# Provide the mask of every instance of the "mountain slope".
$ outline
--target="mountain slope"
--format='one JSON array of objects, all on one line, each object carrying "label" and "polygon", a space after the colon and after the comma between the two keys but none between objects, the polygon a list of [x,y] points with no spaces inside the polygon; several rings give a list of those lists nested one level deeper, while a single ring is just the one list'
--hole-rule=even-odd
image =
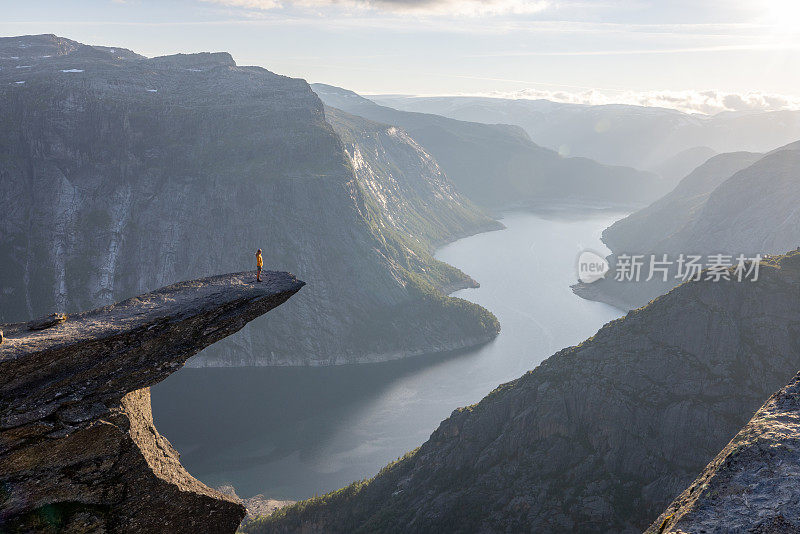
[{"label": "mountain slope", "polygon": [[[474,284],[466,275],[421,255],[405,243],[417,237],[391,231],[355,174],[341,141],[326,120],[322,104],[305,81],[280,76],[256,67],[239,67],[227,53],[180,55],[149,59],[118,49],[86,46],[54,35],[0,39],[0,101],[3,105],[0,168],[0,321],[20,320],[58,310],[71,311],[104,304],[178,280],[253,266],[255,248],[263,248],[266,267],[292,270],[308,282],[307,290],[288,305],[192,360],[193,365],[333,364],[386,359],[464,347],[491,339],[499,329],[495,318],[485,309],[461,300],[444,297],[439,290]],[[438,224],[438,241],[462,236],[472,223],[465,219],[456,227]],[[487,219],[475,211],[472,231],[485,230]]]},{"label": "mountain slope", "polygon": [[474,281],[453,267],[434,259],[431,255],[434,247],[479,231],[503,229],[502,224],[488,217],[459,193],[438,166],[437,162],[403,131],[398,128],[374,122],[327,107],[326,118],[342,140],[358,181],[366,198],[370,199],[375,211],[381,215],[377,219],[381,232],[394,234],[411,253],[407,255],[408,263],[403,266],[416,272],[425,272],[430,281],[447,292],[476,285]]},{"label": "mountain slope", "polygon": [[799,373],[789,384],[771,396],[747,424],[715,458],[689,487],[647,529],[646,534],[705,532],[721,531],[738,532],[800,533],[800,513],[798,509],[800,481],[800,380]]},{"label": "mountain slope", "polygon": [[456,119],[494,124],[499,122],[521,126],[535,143],[564,153],[591,158],[602,163],[628,166],[657,172],[663,162],[688,149],[702,146],[709,147],[718,153],[740,151],[762,152],[800,138],[800,111],[742,112],[726,112],[713,115],[689,114],[670,109],[629,105],[592,105],[561,103],[544,100],[510,99],[479,97],[431,97],[375,96],[374,100],[383,105],[404,110],[437,114]]},{"label": "mountain slope", "polygon": [[709,147],[703,146],[689,148],[667,158],[654,166],[650,169],[657,174],[669,184],[677,185],[682,179],[718,153]]},{"label": "mountain slope", "polygon": [[612,250],[629,251],[638,251],[650,248],[660,250],[658,243],[669,238],[695,216],[715,189],[734,174],[758,161],[764,155],[755,153],[741,152],[718,155],[712,158],[685,177],[672,191],[649,206],[638,211],[615,223],[603,232],[603,240]]},{"label": "mountain slope", "polygon": [[[776,254],[800,245],[800,214],[796,211],[800,198],[800,183],[796,180],[800,169],[800,143],[794,143],[762,155],[747,153],[726,154],[714,157],[683,180],[674,191],[650,206],[614,224],[603,233],[603,239],[612,251],[611,264],[622,254],[667,255],[674,261],[680,254],[707,256],[717,254],[754,256],[758,254]],[[640,306],[680,283],[674,277],[674,265],[666,282],[656,277],[649,282],[613,281],[613,269],[607,278],[589,285],[580,285],[575,289],[579,295],[631,308]]]},{"label": "mountain slope", "polygon": [[461,192],[476,204],[492,209],[551,201],[575,201],[626,204],[637,204],[653,200],[667,190],[655,175],[623,167],[605,166],[584,158],[563,158],[554,151],[535,145],[521,128],[502,124],[482,124],[455,120],[435,115],[405,112],[378,105],[350,91],[322,84],[311,86],[325,104],[371,120],[400,127],[433,156]]},{"label": "mountain slope", "polygon": [[621,319],[611,322],[582,344],[562,350],[519,379],[498,387],[476,405],[455,410],[420,448],[386,468],[373,478],[327,495],[296,504],[245,527],[245,532],[364,532],[387,531],[422,532],[637,532],[645,528],[742,426],[770,393],[787,382],[800,366],[800,251],[763,264],[758,282],[690,282]]},{"label": "mountain slope", "polygon": [[769,153],[745,170],[734,175],[715,189],[709,197],[695,223],[687,227],[673,238],[674,246],[689,246],[696,250],[710,250],[739,251],[747,253],[757,252],[774,254],[797,246],[800,242],[800,214],[797,207],[800,200],[800,183],[797,178],[800,173],[800,143],[796,143]]}]

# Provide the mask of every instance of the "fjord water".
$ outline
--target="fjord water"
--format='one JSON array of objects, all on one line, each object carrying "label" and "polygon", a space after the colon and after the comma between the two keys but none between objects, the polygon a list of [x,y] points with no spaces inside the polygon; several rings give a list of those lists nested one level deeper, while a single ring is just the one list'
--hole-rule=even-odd
[{"label": "fjord water", "polygon": [[193,475],[212,486],[231,483],[242,497],[261,493],[270,498],[301,499],[329,491],[374,474],[387,463],[420,445],[453,409],[476,402],[501,383],[515,379],[563,347],[573,345],[594,334],[603,324],[622,315],[621,311],[604,304],[580,299],[568,287],[576,281],[576,259],[582,250],[608,253],[600,240],[601,231],[625,214],[571,207],[543,211],[506,213],[502,221],[508,229],[466,237],[439,250],[436,257],[464,270],[482,284],[479,289],[462,290],[454,294],[485,306],[498,316],[503,330],[495,341],[476,349],[448,355],[418,357],[387,363],[331,367],[183,369],[152,389],[153,409],[157,427],[181,453],[182,463]]}]

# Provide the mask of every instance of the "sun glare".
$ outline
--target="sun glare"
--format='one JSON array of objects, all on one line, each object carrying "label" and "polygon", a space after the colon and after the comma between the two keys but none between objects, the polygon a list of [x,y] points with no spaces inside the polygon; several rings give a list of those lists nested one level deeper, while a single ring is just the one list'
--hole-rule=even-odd
[{"label": "sun glare", "polygon": [[760,5],[765,5],[765,23],[773,27],[778,31],[798,34],[800,19],[800,3],[796,0],[769,0]]}]

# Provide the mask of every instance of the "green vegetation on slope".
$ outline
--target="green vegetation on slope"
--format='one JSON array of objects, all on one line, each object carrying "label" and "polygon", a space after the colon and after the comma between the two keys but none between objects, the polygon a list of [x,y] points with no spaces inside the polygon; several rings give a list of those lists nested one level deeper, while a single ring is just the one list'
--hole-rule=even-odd
[{"label": "green vegetation on slope", "polygon": [[800,348],[797,319],[800,315],[800,250],[762,262],[759,282],[688,282],[622,319],[611,322],[579,346],[563,349],[518,379],[500,386],[475,405],[454,411],[419,449],[383,470],[374,478],[293,506],[243,527],[248,534],[303,532],[347,533],[354,532],[618,532],[644,529],[730,439],[768,395],[783,384],[797,371]]},{"label": "green vegetation on slope", "polygon": [[636,204],[651,201],[664,192],[664,186],[656,175],[626,167],[602,165],[590,159],[561,157],[557,152],[534,144],[522,128],[505,124],[486,124],[455,120],[437,115],[402,111],[379,105],[348,90],[323,84],[313,84],[313,88],[325,104],[365,118],[401,128],[434,157],[462,193],[476,204],[491,209],[556,201],[576,201],[597,203]]}]

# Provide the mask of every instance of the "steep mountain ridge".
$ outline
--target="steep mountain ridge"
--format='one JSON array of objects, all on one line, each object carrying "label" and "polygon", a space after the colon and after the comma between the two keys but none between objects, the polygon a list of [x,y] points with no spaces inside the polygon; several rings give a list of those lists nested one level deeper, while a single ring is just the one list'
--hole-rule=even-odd
[{"label": "steep mountain ridge", "polygon": [[624,167],[605,166],[585,158],[563,158],[557,152],[535,145],[521,127],[504,124],[488,124],[460,121],[436,115],[400,111],[379,105],[348,90],[323,84],[313,84],[312,88],[327,105],[364,118],[402,128],[434,158],[461,192],[476,204],[489,209],[497,209],[556,201],[574,201],[591,203],[637,205],[651,201],[669,189],[654,175]]},{"label": "steep mountain ridge", "polygon": [[716,151],[706,146],[699,146],[686,149],[665,159],[651,168],[651,170],[660,176],[668,183],[676,185],[685,177],[713,157],[717,155]]},{"label": "steep mountain ridge", "polygon": [[795,144],[769,153],[745,170],[735,174],[712,192],[695,222],[674,237],[677,246],[686,243],[695,250],[710,250],[737,251],[751,254],[756,252],[772,254],[798,246],[800,242],[800,214],[797,209],[800,198],[800,185],[797,178],[800,173],[800,145]]},{"label": "steep mountain ridge", "polygon": [[[675,189],[649,206],[638,211],[615,223],[603,232],[603,241],[613,250],[641,250],[653,247],[652,241],[668,239],[682,228],[702,207],[713,190],[735,173],[750,166],[763,157],[764,154],[741,152],[717,155],[695,169],[678,184]],[[653,236],[653,229],[658,229],[659,233]],[[662,249],[656,244],[654,250]]]},{"label": "steep mountain ridge", "polygon": [[800,377],[798,373],[790,383],[770,397],[748,423],[708,465],[692,484],[650,525],[645,534],[687,534],[693,532],[736,532],[785,534],[800,532],[800,512],[797,499],[800,476]]},{"label": "steep mountain ridge", "polygon": [[[411,248],[408,243],[424,243],[427,236],[406,234],[389,224],[365,191],[338,136],[326,121],[323,105],[305,81],[277,75],[259,67],[238,67],[228,53],[202,53],[149,59],[121,49],[88,46],[54,36],[0,38],[0,100],[3,104],[0,169],[0,321],[21,320],[57,310],[69,312],[107,303],[179,280],[253,265],[255,248],[263,248],[266,267],[297,271],[310,285],[293,302],[193,359],[192,365],[261,365],[332,364],[374,361],[461,348],[491,340],[500,327],[489,311],[462,300],[445,297],[441,291],[475,284],[467,275]],[[451,229],[440,219],[437,243],[486,229],[492,222],[477,211]],[[470,209],[461,203],[455,209],[466,216]]]},{"label": "steep mountain ridge", "polygon": [[[715,156],[684,179],[671,193],[649,206],[616,223],[604,231],[603,240],[611,250],[610,262],[613,266],[621,254],[646,256],[642,272],[648,274],[650,254],[655,254],[658,259],[665,253],[674,262],[681,255],[701,255],[705,258],[715,254],[753,257],[757,254],[774,254],[800,246],[800,217],[796,208],[800,200],[800,183],[796,180],[800,167],[800,143],[793,143],[764,154],[736,153]],[[578,294],[587,298],[604,301],[626,308],[637,308],[681,282],[675,277],[677,265],[673,263],[667,282],[657,276],[650,281],[615,281],[613,267],[605,279],[587,285],[579,284],[575,289]]]},{"label": "steep mountain ridge", "polygon": [[742,151],[764,152],[800,137],[800,110],[726,112],[709,115],[684,113],[673,109],[616,104],[604,105],[571,104],[542,100],[477,97],[420,97],[377,95],[372,98],[380,104],[404,110],[438,114],[455,119],[488,123],[504,123],[522,126],[535,143],[568,154],[587,157],[606,164],[621,165],[657,172],[662,165],[681,152],[697,147],[708,147],[719,153]]},{"label": "steep mountain ridge", "polygon": [[366,120],[326,106],[326,118],[342,141],[365,197],[370,199],[378,216],[375,221],[382,226],[381,232],[392,232],[414,254],[409,254],[408,259],[417,265],[405,265],[410,271],[425,272],[437,287],[442,287],[448,292],[465,287],[476,287],[477,283],[453,267],[434,259],[431,255],[435,247],[476,232],[502,229],[503,225],[485,215],[458,192],[442,171],[436,161],[405,132],[395,127]]},{"label": "steep mountain ridge", "polygon": [[800,251],[762,263],[758,282],[687,282],[646,306],[610,323],[580,345],[560,351],[521,378],[498,387],[476,405],[455,410],[420,448],[382,470],[371,480],[357,483],[330,494],[298,503],[245,526],[247,533],[280,532],[370,532],[375,531],[446,532],[635,532],[643,530],[733,436],[772,392],[788,382],[800,366]]}]

